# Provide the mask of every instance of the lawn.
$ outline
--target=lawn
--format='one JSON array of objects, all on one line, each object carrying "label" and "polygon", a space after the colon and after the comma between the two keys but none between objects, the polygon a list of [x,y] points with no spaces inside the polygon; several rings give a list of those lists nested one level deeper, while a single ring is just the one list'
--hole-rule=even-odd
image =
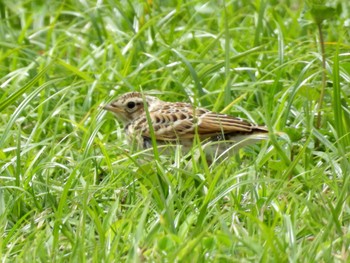
[{"label": "lawn", "polygon": [[[2,262],[350,262],[350,52],[350,3],[346,1],[299,0],[213,1],[108,0],[56,1],[2,0],[0,4],[0,255]],[[196,144],[188,155],[176,150],[171,155],[164,155],[154,150],[136,150],[127,142],[121,122],[100,107],[127,91],[142,91],[168,101],[181,101],[243,118],[254,123],[267,126],[270,131],[270,139],[240,150],[237,154],[210,163],[194,154],[201,146]]]}]

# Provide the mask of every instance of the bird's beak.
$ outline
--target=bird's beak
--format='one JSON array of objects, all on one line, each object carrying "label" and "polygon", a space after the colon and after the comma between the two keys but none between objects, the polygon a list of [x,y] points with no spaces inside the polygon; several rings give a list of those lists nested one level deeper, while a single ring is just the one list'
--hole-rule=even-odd
[{"label": "bird's beak", "polygon": [[112,112],[117,118],[119,120],[124,123],[127,123],[128,120],[126,116],[126,112],[123,108],[119,107],[116,105],[112,103],[104,105],[101,105],[102,110],[103,109]]},{"label": "bird's beak", "polygon": [[120,112],[124,111],[123,110],[110,104],[105,104],[107,105],[100,106],[105,110],[106,110],[117,113]]}]

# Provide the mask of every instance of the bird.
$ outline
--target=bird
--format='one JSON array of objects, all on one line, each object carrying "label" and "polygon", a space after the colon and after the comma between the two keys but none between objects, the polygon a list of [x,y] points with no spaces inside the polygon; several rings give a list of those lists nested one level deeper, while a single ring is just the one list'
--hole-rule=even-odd
[{"label": "bird", "polygon": [[182,102],[169,102],[163,101],[154,96],[146,95],[140,92],[127,92],[108,104],[102,106],[102,108],[115,114],[117,118],[124,126],[124,130],[129,141],[136,142],[137,147],[141,149],[152,148],[152,132],[149,125],[152,125],[154,135],[157,145],[161,146],[166,145],[179,145],[183,148],[184,152],[188,152],[194,144],[197,138],[199,138],[207,158],[212,159],[224,155],[229,152],[234,152],[243,147],[259,141],[269,139],[269,134],[268,129],[264,126],[256,125],[238,117],[228,115],[211,111],[205,108],[199,107],[195,107],[191,104]]}]

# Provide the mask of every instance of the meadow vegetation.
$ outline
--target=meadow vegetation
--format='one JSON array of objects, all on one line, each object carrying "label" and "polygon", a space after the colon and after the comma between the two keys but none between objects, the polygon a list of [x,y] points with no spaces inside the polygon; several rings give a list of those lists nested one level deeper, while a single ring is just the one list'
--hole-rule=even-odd
[{"label": "meadow vegetation", "polygon": [[[350,262],[350,113],[349,109],[350,99],[350,5],[349,1],[254,0],[210,1],[110,0],[54,1],[2,0],[0,5],[0,257],[3,262],[124,262]],[[132,151],[123,133],[123,128],[111,113],[104,111],[99,107],[121,94],[132,90],[148,92],[164,100],[189,102],[216,111],[241,117],[257,124],[265,124],[271,132],[270,140],[242,149],[238,154],[211,164],[176,151],[169,157],[151,151]],[[275,136],[274,132],[284,132],[284,137]],[[324,54],[320,39],[322,31]]]}]

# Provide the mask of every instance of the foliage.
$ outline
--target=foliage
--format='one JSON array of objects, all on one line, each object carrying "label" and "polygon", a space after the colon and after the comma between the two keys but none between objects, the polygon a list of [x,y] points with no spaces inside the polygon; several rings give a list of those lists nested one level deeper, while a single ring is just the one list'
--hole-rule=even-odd
[{"label": "foliage", "polygon": [[[348,262],[350,248],[349,215],[350,79],[348,2],[344,1],[315,3],[317,8],[332,8],[338,15],[333,19],[322,13],[327,82],[324,92],[321,127],[315,128],[322,83],[322,58],[317,41],[318,32],[314,13],[301,1],[171,1],[127,1],[70,1],[4,1],[0,2],[0,219],[0,257],[5,261],[47,262],[88,261],[116,262],[120,261],[249,262]],[[260,124],[265,123],[272,132],[271,140],[242,150],[239,154],[210,164],[194,156],[198,145],[186,157],[179,150],[170,156],[159,154],[154,157],[152,150],[133,153],[125,139],[122,128],[112,115],[99,107],[122,92],[141,89],[170,101],[185,101],[241,117]],[[275,135],[276,131],[283,132],[282,136]]]}]

